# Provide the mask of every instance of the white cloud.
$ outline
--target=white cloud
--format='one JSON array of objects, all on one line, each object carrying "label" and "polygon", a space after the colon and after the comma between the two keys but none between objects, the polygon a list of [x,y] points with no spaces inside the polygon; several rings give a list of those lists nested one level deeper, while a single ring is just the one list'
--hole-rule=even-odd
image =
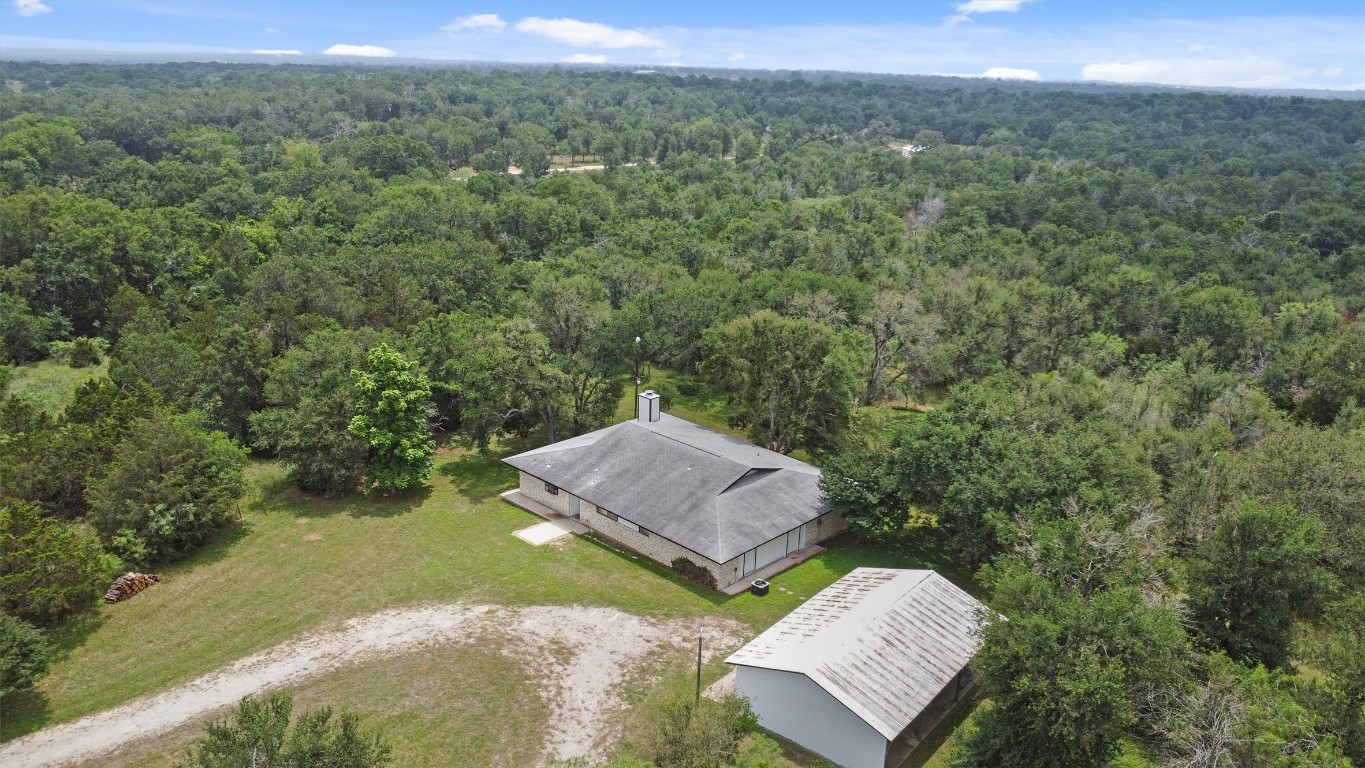
[{"label": "white cloud", "polygon": [[1234,58],[1203,59],[1181,58],[1153,58],[1130,61],[1116,61],[1086,64],[1081,71],[1082,79],[1132,83],[1151,83],[1175,85],[1256,88],[1289,87],[1320,72],[1316,67],[1295,67],[1280,61],[1248,55]]},{"label": "white cloud", "polygon": [[976,13],[1005,12],[1016,12],[1026,3],[1031,0],[967,0],[969,1],[956,4],[954,9],[961,13],[967,14]]},{"label": "white cloud", "polygon": [[440,28],[444,31],[454,33],[466,30],[471,30],[501,32],[507,26],[507,22],[501,18],[499,14],[493,13],[485,13],[458,17]]},{"label": "white cloud", "polygon": [[547,38],[573,46],[615,48],[662,48],[668,45],[662,38],[636,30],[621,29],[602,24],[567,18],[551,19],[529,17],[518,22],[515,27],[519,32]]},{"label": "white cloud", "polygon": [[575,53],[563,59],[564,62],[571,63],[581,63],[602,64],[608,62],[608,57],[604,54]]},{"label": "white cloud", "polygon": [[372,45],[362,45],[336,44],[324,50],[322,54],[349,56],[374,57],[392,57],[397,55],[394,51],[383,47]]},{"label": "white cloud", "polygon": [[748,55],[742,52],[733,52],[728,55],[727,58],[730,61],[742,61],[748,58]]},{"label": "white cloud", "polygon": [[256,49],[251,51],[252,54],[269,55],[303,55],[303,52],[299,50],[289,49]]},{"label": "white cloud", "polygon": [[262,30],[262,34],[268,35],[272,35],[278,33],[279,29],[271,27],[267,27]]},{"label": "white cloud", "polygon": [[986,78],[1040,81],[1044,78],[1035,70],[1023,68],[999,67],[992,67],[983,72],[979,77]]},{"label": "white cloud", "polygon": [[12,4],[20,17],[31,17],[52,12],[52,8],[46,5],[40,0],[12,0]]},{"label": "white cloud", "polygon": [[1043,79],[1040,73],[1032,69],[1005,67],[992,67],[979,74],[953,73],[934,72],[932,75],[946,77],[1000,79],[1039,81]]},{"label": "white cloud", "polygon": [[1003,12],[1013,13],[1019,11],[1021,7],[1032,0],[968,0],[964,2],[956,3],[954,7],[957,13],[946,18],[945,22],[951,25],[972,21],[972,14]]}]

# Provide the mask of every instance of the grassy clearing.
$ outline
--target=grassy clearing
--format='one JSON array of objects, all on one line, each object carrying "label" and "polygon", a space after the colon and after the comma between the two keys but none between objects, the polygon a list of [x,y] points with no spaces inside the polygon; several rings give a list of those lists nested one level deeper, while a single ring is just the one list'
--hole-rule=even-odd
[{"label": "grassy clearing", "polygon": [[7,394],[19,394],[31,399],[43,409],[51,413],[59,412],[66,407],[78,386],[91,379],[106,375],[109,361],[105,359],[99,366],[83,368],[73,368],[65,364],[49,360],[17,367],[15,379],[7,387]]},{"label": "grassy clearing", "polygon": [[925,553],[859,547],[849,542],[835,543],[827,553],[777,577],[770,596],[730,598],[693,587],[664,568],[586,539],[571,538],[556,546],[530,547],[510,534],[537,519],[497,499],[497,493],[515,484],[515,472],[493,457],[443,451],[430,488],[397,497],[314,500],[291,489],[280,466],[263,462],[250,467],[253,495],[243,506],[243,523],[190,560],[164,569],[167,580],[128,602],[100,608],[98,617],[74,623],[56,635],[60,659],[35,691],[9,697],[1,732],[4,739],[103,709],[190,679],[300,634],[388,608],[430,603],[569,604],[610,606],[638,614],[665,617],[728,616],[759,630],[768,626],[811,595],[858,565],[943,568],[944,561]]},{"label": "grassy clearing", "polygon": [[[342,709],[362,715],[367,726],[382,729],[393,749],[394,766],[497,766],[534,765],[541,754],[541,743],[526,735],[542,733],[549,720],[549,708],[540,697],[523,695],[537,685],[520,663],[495,650],[466,645],[445,645],[396,657],[371,661],[324,675],[288,690],[293,694],[296,714],[310,707],[330,707],[338,714]],[[110,768],[128,766],[171,768],[204,729],[197,724],[89,763]]]},{"label": "grassy clearing", "polygon": [[[828,551],[772,579],[774,590],[763,599],[746,594],[732,598],[692,586],[664,567],[583,537],[532,548],[510,534],[539,520],[496,496],[516,484],[516,473],[498,459],[526,446],[508,443],[494,457],[447,447],[438,452],[431,486],[401,495],[329,500],[307,497],[290,486],[280,465],[261,461],[249,467],[250,493],[242,505],[242,523],[189,560],[163,569],[166,580],[127,602],[108,607],[55,633],[60,658],[35,690],[5,698],[0,739],[8,739],[176,685],[304,633],[334,628],[346,619],[387,609],[434,603],[606,606],[656,618],[728,617],[760,632],[831,582],[858,566],[930,567],[972,590],[968,576],[932,550],[861,546],[846,537],[830,543]],[[535,733],[534,713],[514,714],[541,701],[533,685],[490,667],[471,678],[471,665],[417,655],[333,673],[300,689],[318,703],[377,714],[413,756],[410,765],[426,764],[422,755],[447,755],[451,731],[490,729],[482,744],[499,744]],[[408,696],[420,703],[442,691],[457,699],[473,685],[488,708],[447,710],[446,728],[419,720],[425,704],[407,706]],[[701,392],[674,400],[673,414],[724,429],[725,398]],[[671,658],[637,682],[639,703],[669,691],[668,679],[691,680],[688,660]],[[197,727],[156,740],[170,750],[198,735]],[[726,670],[719,659],[706,669],[707,684]],[[621,408],[630,415],[629,388]]]},{"label": "grassy clearing", "polygon": [[[711,429],[744,438],[744,431],[729,426],[729,418],[737,412],[724,393],[716,392],[687,376],[652,366],[642,378],[638,391],[655,390],[669,393],[669,400],[662,409],[667,413]],[[617,422],[634,418],[636,406],[634,381],[628,385],[615,414]],[[684,394],[682,390],[688,390],[693,394]]]}]

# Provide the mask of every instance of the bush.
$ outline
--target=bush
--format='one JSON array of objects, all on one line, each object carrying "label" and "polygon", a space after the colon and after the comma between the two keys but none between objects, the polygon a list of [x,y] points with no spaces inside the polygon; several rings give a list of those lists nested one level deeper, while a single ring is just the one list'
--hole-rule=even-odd
[{"label": "bush", "polygon": [[9,615],[0,613],[0,697],[31,687],[47,673],[53,650],[41,632],[28,623]]},{"label": "bush", "polygon": [[686,768],[733,766],[739,755],[742,738],[757,728],[757,719],[745,698],[728,696],[719,701],[704,699],[696,703],[690,698],[668,703],[650,716],[642,747],[646,757],[659,768]]},{"label": "bush", "polygon": [[99,531],[103,540],[123,559],[140,565],[183,557],[202,544],[208,537],[234,518],[237,501],[245,490],[244,469],[246,453],[222,433],[204,431],[195,417],[156,412],[151,417],[134,422],[103,477],[92,483],[87,493],[91,522]]},{"label": "bush", "polygon": [[81,530],[44,516],[36,504],[20,501],[9,501],[0,506],[0,610],[38,624],[47,624],[73,613],[91,608],[102,591],[104,578],[100,546],[94,537]]},{"label": "bush", "polygon": [[239,765],[257,768],[284,768],[294,766],[335,766],[347,768],[376,768],[389,764],[391,750],[381,734],[362,731],[358,715],[344,714],[334,720],[330,708],[308,710],[297,718],[290,729],[292,699],[288,694],[274,693],[262,699],[244,698],[230,717],[207,725],[205,735],[192,748],[180,768],[234,768]]},{"label": "bush", "polygon": [[711,590],[719,589],[713,573],[705,568],[684,557],[679,557],[672,561],[671,566],[674,571],[696,584]]},{"label": "bush", "polygon": [[65,363],[73,368],[82,368],[95,366],[99,364],[108,349],[108,342],[102,338],[79,337],[71,341],[55,341],[50,344],[49,350],[53,359]]}]

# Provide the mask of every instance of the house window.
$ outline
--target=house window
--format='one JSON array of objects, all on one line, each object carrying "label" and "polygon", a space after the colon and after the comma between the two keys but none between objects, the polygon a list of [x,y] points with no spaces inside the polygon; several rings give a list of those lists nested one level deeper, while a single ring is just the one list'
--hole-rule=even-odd
[{"label": "house window", "polygon": [[618,516],[611,512],[604,509],[599,508],[598,510],[599,514],[608,519],[615,521],[619,519]]},{"label": "house window", "polygon": [[638,525],[628,520],[621,518],[617,517],[617,522],[621,525],[627,528],[637,532],[641,530]]},{"label": "house window", "polygon": [[543,483],[544,485],[545,492],[551,495],[558,495],[559,491],[558,487],[547,481]]}]

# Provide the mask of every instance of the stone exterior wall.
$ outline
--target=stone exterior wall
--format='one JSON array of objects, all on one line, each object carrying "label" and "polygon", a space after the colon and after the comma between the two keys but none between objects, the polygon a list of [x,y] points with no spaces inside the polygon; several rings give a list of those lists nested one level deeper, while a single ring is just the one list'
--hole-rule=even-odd
[{"label": "stone exterior wall", "polygon": [[522,494],[537,502],[565,515],[569,514],[570,493],[561,489],[558,494],[552,494],[546,491],[545,482],[525,472],[520,472],[520,479],[519,488]]},{"label": "stone exterior wall", "polygon": [[805,546],[821,542],[847,530],[847,522],[839,513],[831,512],[807,523],[803,526],[802,541]]},{"label": "stone exterior wall", "polygon": [[734,581],[734,577],[723,578],[724,571],[720,565],[676,543],[642,527],[640,531],[636,531],[620,522],[604,516],[598,508],[585,501],[581,503],[580,520],[606,538],[668,567],[679,557],[685,558],[709,570],[716,577],[718,586],[724,586]]},{"label": "stone exterior wall", "polygon": [[[594,504],[580,498],[579,520],[608,539],[670,568],[675,558],[684,557],[711,572],[718,586],[723,588],[740,580],[743,563],[743,554],[725,563],[717,563],[647,529],[635,530],[602,514]],[[569,514],[571,493],[562,489],[556,494],[547,493],[544,481],[524,472],[520,472],[520,490],[526,496],[565,515]],[[829,513],[804,525],[802,540],[806,547],[832,537],[846,529],[847,523],[839,514]]]}]

